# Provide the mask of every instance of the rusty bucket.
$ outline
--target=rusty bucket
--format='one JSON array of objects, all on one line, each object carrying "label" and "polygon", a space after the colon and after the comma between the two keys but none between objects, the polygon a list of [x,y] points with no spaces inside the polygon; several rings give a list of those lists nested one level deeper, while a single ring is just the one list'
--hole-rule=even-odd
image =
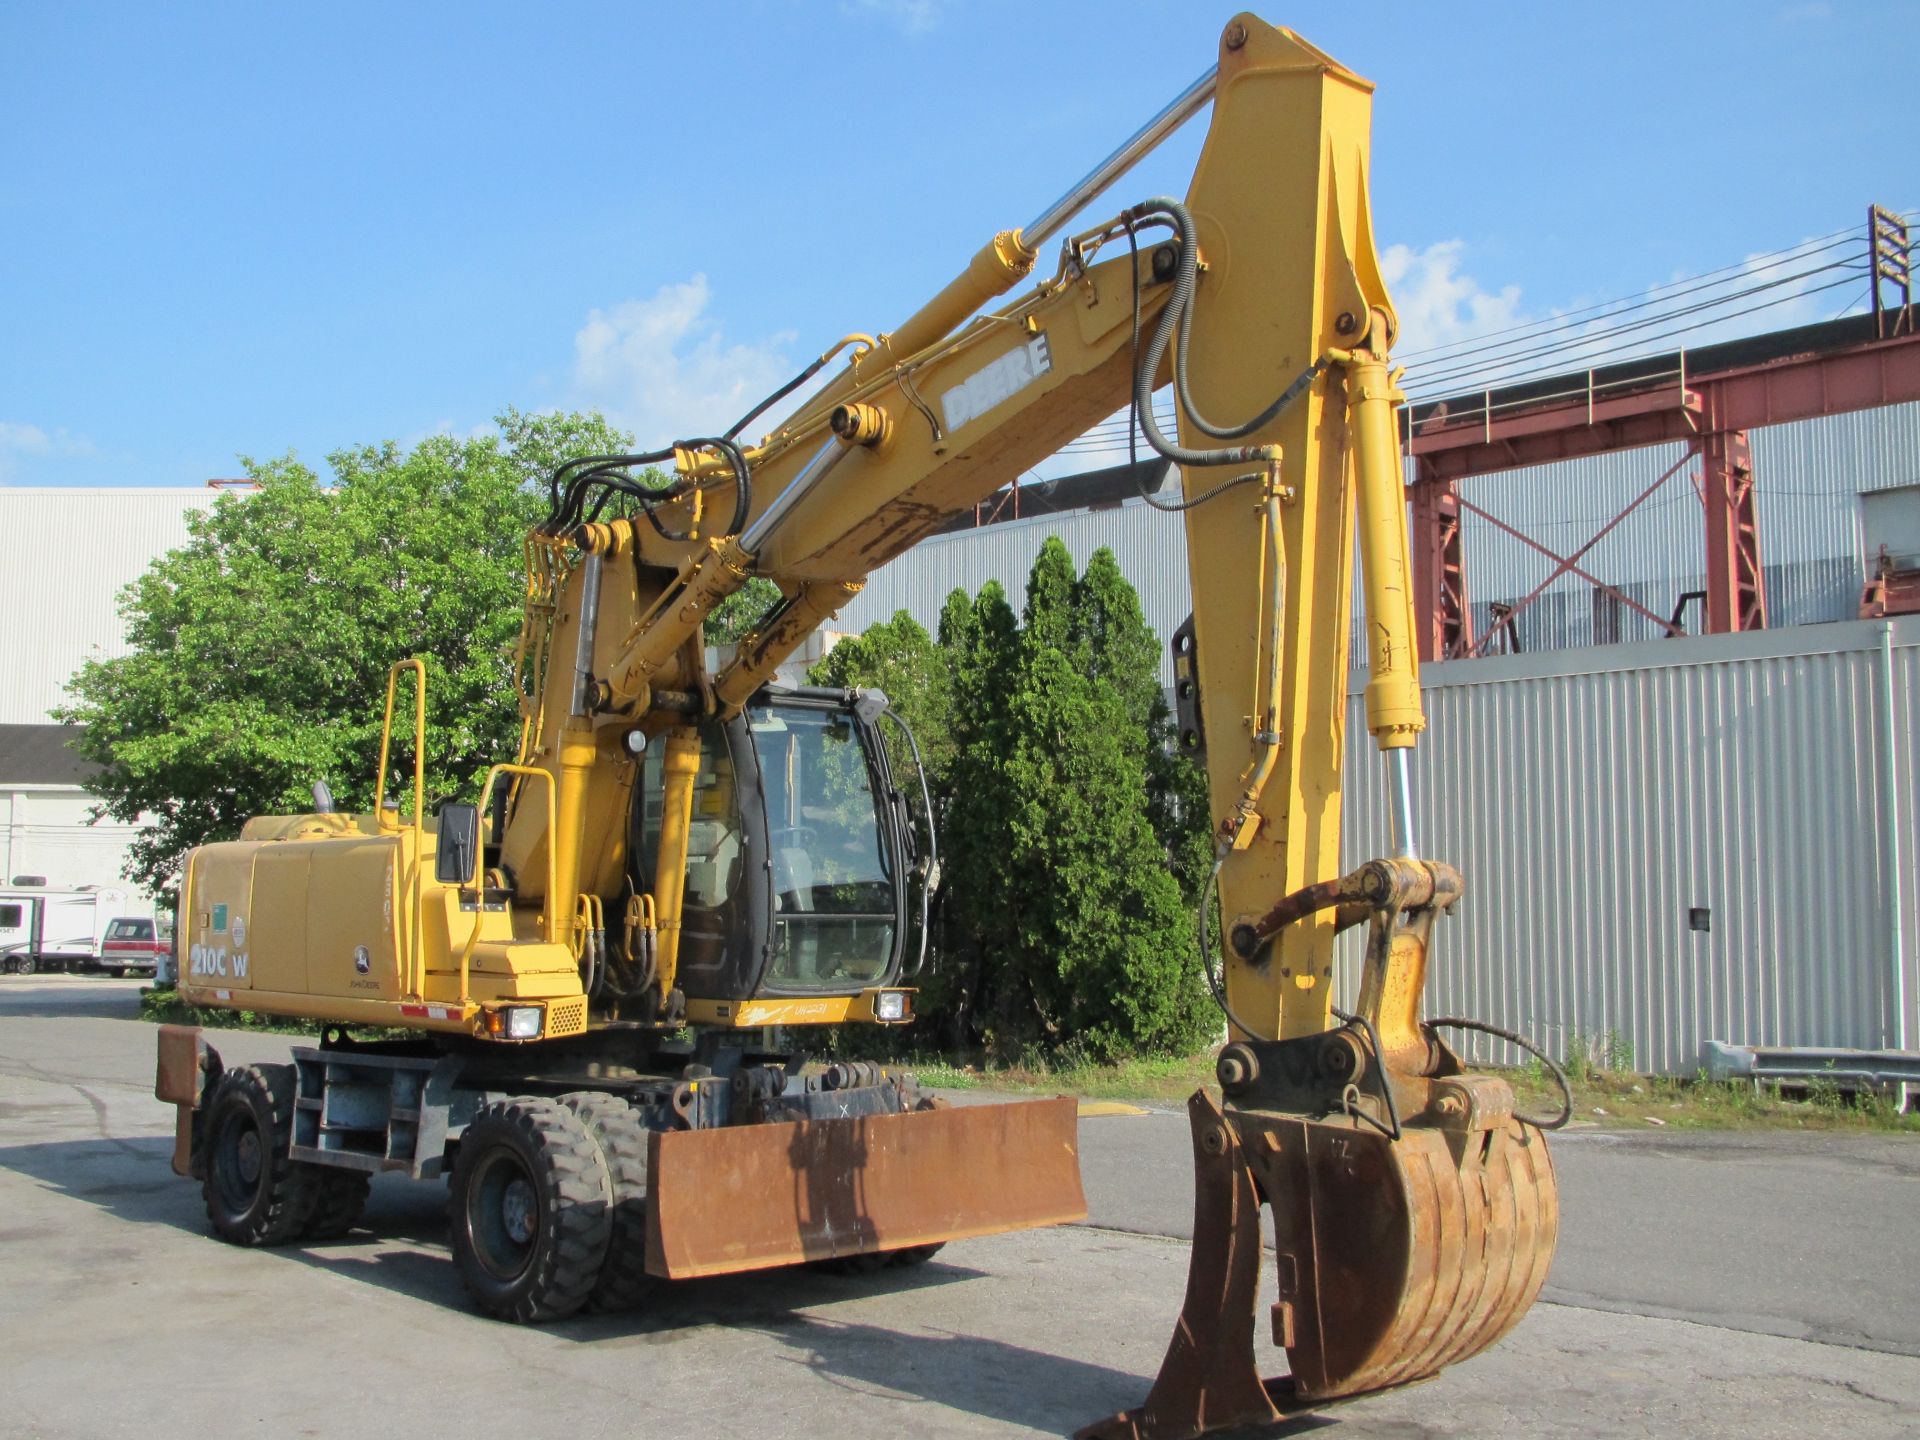
[{"label": "rusty bucket", "polygon": [[[1557,1236],[1557,1185],[1544,1137],[1535,1127],[1495,1108],[1484,1120],[1405,1126],[1396,1138],[1354,1116],[1321,1119],[1224,1108],[1203,1090],[1189,1100],[1196,1166],[1195,1240],[1185,1304],[1157,1381],[1144,1406],[1083,1429],[1080,1440],[1183,1440],[1223,1426],[1268,1422],[1345,1397],[1420,1380],[1497,1342],[1527,1312],[1544,1283]],[[1272,1340],[1287,1351],[1291,1375],[1263,1382],[1252,1353],[1264,1207],[1272,1208],[1278,1299],[1271,1310]]]}]

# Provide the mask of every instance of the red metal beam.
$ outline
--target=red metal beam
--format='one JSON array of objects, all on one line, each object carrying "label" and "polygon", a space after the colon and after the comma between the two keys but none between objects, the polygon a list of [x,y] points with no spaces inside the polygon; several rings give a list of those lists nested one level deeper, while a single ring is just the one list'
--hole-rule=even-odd
[{"label": "red metal beam", "polygon": [[1417,628],[1416,643],[1420,660],[1431,662],[1473,653],[1474,639],[1467,594],[1458,497],[1452,482],[1426,483],[1424,462],[1416,462],[1417,481],[1411,492],[1413,559],[1417,614],[1424,620]]},{"label": "red metal beam", "polygon": [[1432,416],[1416,425],[1409,449],[1432,479],[1451,481],[1503,470],[1694,438],[1698,433],[1705,402],[1697,392],[1681,387],[1677,382],[1656,390],[1624,396],[1602,397],[1586,394],[1505,416],[1488,415],[1485,408],[1457,419]]},{"label": "red metal beam", "polygon": [[1411,498],[1415,545],[1417,623],[1423,660],[1473,653],[1455,484],[1469,477],[1583,456],[1677,441],[1698,447],[1704,462],[1699,484],[1706,521],[1707,629],[1718,632],[1763,628],[1766,612],[1751,458],[1745,432],[1753,428],[1920,400],[1920,334],[1904,334],[1701,373],[1689,373],[1684,351],[1671,375],[1627,391],[1575,375],[1557,394],[1500,404],[1498,390],[1426,410],[1406,439],[1416,465]]},{"label": "red metal beam", "polygon": [[1766,605],[1755,502],[1752,457],[1745,430],[1715,431],[1703,435],[1700,451],[1702,466],[1701,482],[1706,524],[1707,630],[1715,634],[1766,628]]},{"label": "red metal beam", "polygon": [[1576,387],[1564,397],[1502,413],[1487,414],[1487,400],[1465,415],[1434,415],[1415,425],[1407,449],[1424,464],[1422,474],[1437,480],[1457,479],[1578,456],[1694,438],[1706,430],[1737,431],[1920,399],[1920,335],[1907,334],[1836,350],[1789,356],[1760,365],[1703,374],[1676,374],[1674,382],[1624,395],[1608,395]]}]

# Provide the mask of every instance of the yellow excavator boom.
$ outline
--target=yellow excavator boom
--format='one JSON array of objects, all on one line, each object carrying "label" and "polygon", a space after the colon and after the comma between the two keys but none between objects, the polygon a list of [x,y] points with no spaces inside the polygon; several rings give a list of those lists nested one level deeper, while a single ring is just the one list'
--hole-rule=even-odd
[{"label": "yellow excavator boom", "polygon": [[[414,667],[414,790],[396,809],[254,821],[240,841],[195,852],[183,891],[184,999],[355,1023],[401,1025],[481,1047],[560,1042],[601,1067],[579,1106],[618,1176],[615,1101],[642,1117],[651,1186],[643,1243],[651,1271],[684,1276],[845,1254],[919,1254],[944,1239],[1082,1215],[1069,1106],[943,1113],[903,1078],[856,1065],[821,1079],[756,1051],[759,1027],[911,1018],[908,875],[931,891],[935,867],[914,841],[876,733],[885,698],[770,691],[774,671],[876,571],[1124,405],[1181,478],[1166,537],[1189,555],[1194,617],[1175,642],[1180,743],[1205,763],[1215,829],[1221,1007],[1231,1030],[1212,1093],[1191,1102],[1197,1186],[1195,1257],[1185,1311],[1150,1399],[1087,1434],[1180,1437],[1427,1375],[1496,1341],[1537,1296],[1556,1235],[1556,1189],[1539,1123],[1517,1117],[1504,1080],[1468,1073],[1421,1007],[1432,926],[1462,892],[1458,873],[1418,852],[1407,767],[1424,722],[1412,624],[1392,302],[1381,277],[1368,194],[1371,85],[1297,36],[1243,13],[1223,30],[1217,64],[1030,224],[990,236],[955,278],[891,332],[853,333],[731,431],[648,453],[572,461],[552,478],[550,517],[527,539],[528,596],[518,661],[522,746],[473,804],[424,815],[425,667]],[[511,1116],[454,1109],[444,1138],[484,1304],[494,1231],[513,1235],[513,1135],[572,1132],[532,1101]],[[1367,725],[1389,773],[1393,825],[1380,857],[1343,872],[1339,848],[1352,568],[1362,566]],[[1147,198],[1069,235],[1066,224],[1176,126],[1211,102],[1212,120],[1186,196]],[[1271,1209],[1280,1298],[1270,1317],[1292,1378],[1263,1383],[1251,1341],[1263,1209]],[[713,610],[759,576],[782,597],[710,674],[702,630]],[[1362,925],[1367,935],[1360,990],[1344,1010],[1334,992],[1336,934]],[[328,1164],[326,1081],[302,1073],[301,1103],[322,1119],[294,1159]],[[820,388],[757,440],[745,428],[800,383],[826,373]],[[691,1024],[703,1038],[672,1074],[654,1075],[674,1031]],[[549,1313],[570,1302],[506,1288],[497,1313]],[[1178,427],[1163,434],[1151,398],[1170,383]],[[865,828],[842,828],[874,776]],[[497,1057],[471,1070],[502,1090]],[[512,1073],[552,1090],[532,1059]]]}]

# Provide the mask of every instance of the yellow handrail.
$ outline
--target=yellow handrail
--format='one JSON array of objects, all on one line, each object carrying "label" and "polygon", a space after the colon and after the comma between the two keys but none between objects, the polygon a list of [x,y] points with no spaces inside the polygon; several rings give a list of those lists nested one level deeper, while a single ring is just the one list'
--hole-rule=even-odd
[{"label": "yellow handrail", "polygon": [[[462,952],[459,968],[459,1003],[463,1008],[470,1003],[469,986],[470,965],[485,919],[484,896],[484,846],[476,846],[473,879],[476,897],[475,919],[473,929]],[[547,770],[520,764],[498,763],[489,769],[479,792],[483,808],[498,776],[508,773],[524,779],[538,779],[545,783],[548,836],[555,834],[556,802],[553,777]],[[545,938],[550,939],[556,934],[553,909],[557,874],[554,847],[549,843],[546,848],[547,883],[543,906],[543,929]]]},{"label": "yellow handrail", "polygon": [[399,677],[402,670],[412,670],[416,676],[413,841],[407,887],[412,897],[407,971],[409,983],[406,993],[411,999],[423,999],[425,975],[423,893],[420,859],[424,838],[424,770],[427,672],[423,660],[411,658],[395,663],[390,669],[385,706],[374,812],[376,828],[383,822],[386,779],[389,765],[391,735]]}]

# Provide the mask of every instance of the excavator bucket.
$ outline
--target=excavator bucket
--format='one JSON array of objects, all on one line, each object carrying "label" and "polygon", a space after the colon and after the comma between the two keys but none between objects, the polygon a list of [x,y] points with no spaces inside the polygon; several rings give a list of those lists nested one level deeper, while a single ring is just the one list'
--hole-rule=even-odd
[{"label": "excavator bucket", "polygon": [[853,1255],[878,1254],[982,1235],[1082,1220],[1087,1215],[1077,1158],[1077,1101],[1064,1098],[1032,1102],[939,1108],[902,1114],[653,1133],[651,1137],[647,1269],[670,1278],[722,1274]]},{"label": "excavator bucket", "polygon": [[[1181,1440],[1226,1426],[1269,1422],[1340,1399],[1423,1379],[1496,1343],[1527,1312],[1544,1282],[1557,1234],[1557,1186],[1540,1131],[1495,1107],[1476,1120],[1452,1126],[1407,1126],[1395,1138],[1355,1116],[1329,1120],[1229,1109],[1202,1090],[1189,1100],[1196,1168],[1195,1240],[1184,1307],[1157,1381],[1144,1406],[1082,1429],[1078,1440]],[[1291,1375],[1262,1381],[1253,1352],[1262,1206],[1272,1207],[1278,1299],[1270,1311],[1274,1343],[1287,1350]]]}]

